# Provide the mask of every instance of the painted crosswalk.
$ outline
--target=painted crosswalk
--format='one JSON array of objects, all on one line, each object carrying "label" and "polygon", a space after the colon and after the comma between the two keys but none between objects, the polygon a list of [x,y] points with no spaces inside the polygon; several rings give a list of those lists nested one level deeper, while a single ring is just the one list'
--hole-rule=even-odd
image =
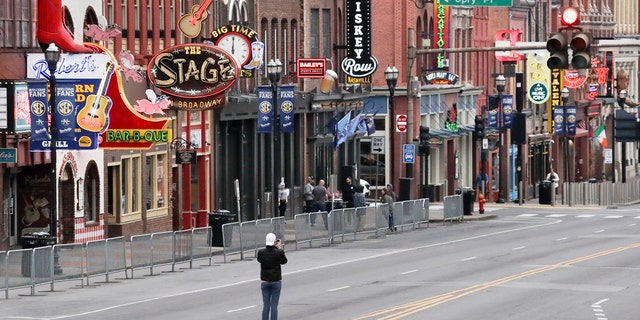
[{"label": "painted crosswalk", "polygon": [[636,216],[614,215],[608,215],[586,214],[579,214],[575,215],[569,214],[561,214],[557,213],[551,214],[525,213],[523,214],[517,215],[517,217],[527,218],[528,217],[536,217],[555,218],[572,217],[584,219],[594,218],[609,219],[618,219],[625,218],[640,219],[640,216]]}]

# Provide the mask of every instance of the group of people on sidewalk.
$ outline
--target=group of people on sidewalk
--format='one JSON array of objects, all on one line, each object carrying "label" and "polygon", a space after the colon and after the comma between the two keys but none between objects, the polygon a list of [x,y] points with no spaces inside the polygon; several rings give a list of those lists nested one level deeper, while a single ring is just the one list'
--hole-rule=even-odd
[{"label": "group of people on sidewalk", "polygon": [[[318,212],[324,212],[325,228],[327,223],[326,218],[328,195],[324,180],[320,180],[316,186],[314,176],[309,176],[304,189],[305,205],[305,213]],[[364,192],[364,187],[360,185],[354,185],[353,180],[351,176],[347,176],[342,190],[342,201],[345,208],[354,208],[367,206]],[[389,205],[389,231],[392,232],[398,231],[393,222],[393,204],[396,200],[396,196],[392,184],[388,184],[382,190],[380,201]],[[311,215],[311,226],[315,225],[316,215]]]}]

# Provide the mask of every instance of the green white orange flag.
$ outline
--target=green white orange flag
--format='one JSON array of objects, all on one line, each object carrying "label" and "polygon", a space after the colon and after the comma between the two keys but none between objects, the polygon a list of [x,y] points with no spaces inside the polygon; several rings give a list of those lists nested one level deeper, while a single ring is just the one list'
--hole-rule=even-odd
[{"label": "green white orange flag", "polygon": [[595,138],[600,142],[603,148],[605,148],[607,147],[607,143],[606,132],[605,128],[603,124],[602,124],[598,127],[597,127],[594,133]]}]

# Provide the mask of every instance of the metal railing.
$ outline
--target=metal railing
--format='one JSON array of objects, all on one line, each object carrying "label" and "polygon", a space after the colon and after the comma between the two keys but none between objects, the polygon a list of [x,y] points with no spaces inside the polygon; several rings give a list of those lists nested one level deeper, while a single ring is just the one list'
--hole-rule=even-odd
[{"label": "metal railing", "polygon": [[[293,226],[285,226],[283,218],[263,219],[241,223],[235,222],[222,225],[224,245],[223,253],[225,263],[229,255],[240,255],[240,260],[244,260],[246,253],[253,253],[253,258],[259,248],[264,246],[263,240],[266,233],[273,232],[282,240],[286,240],[287,231],[295,237],[295,250],[307,247],[323,246],[370,237],[379,237],[387,235],[384,229],[388,229],[389,208],[388,204],[377,204],[373,206],[354,208],[340,208],[327,212],[302,213],[294,215]],[[429,199],[420,199],[394,203],[393,217],[395,226],[402,231],[415,230],[425,223],[429,224]]]},{"label": "metal railing", "polygon": [[[64,281],[79,281],[81,286],[89,285],[92,277],[103,276],[107,283],[113,273],[122,273],[128,278],[141,270],[148,270],[148,275],[154,275],[158,266],[170,266],[172,273],[178,264],[187,263],[191,269],[195,260],[207,260],[210,267],[213,262],[214,240],[212,226],[171,232],[162,232],[131,236],[128,242],[122,237],[92,241],[82,244],[58,244],[26,249],[0,251],[0,289],[5,291],[5,298],[9,299],[9,290],[28,288],[33,296],[37,286],[50,284],[52,292],[56,283]],[[220,231],[222,239],[222,252],[225,263],[230,255],[240,255],[241,261],[246,254],[255,257],[258,249],[264,246],[264,235],[272,232],[286,244],[288,237],[295,238],[295,250],[307,245],[311,248],[318,244],[327,245],[372,237],[386,236],[390,208],[386,203],[367,207],[343,209],[334,209],[330,213],[324,212],[296,214],[293,223],[287,225],[283,217],[264,219],[240,223],[236,222],[223,224]],[[429,199],[420,199],[394,203],[393,216],[396,227],[403,231],[411,231],[429,223]]]},{"label": "metal railing", "polygon": [[638,201],[640,196],[640,179],[625,182],[627,183],[614,183],[610,182],[592,183],[586,182],[562,183],[562,204],[571,206],[575,205],[579,206],[588,205],[608,206],[615,205],[626,204]]},{"label": "metal railing", "polygon": [[456,195],[446,196],[444,198],[443,223],[450,221],[456,220],[460,221],[464,218],[463,196],[460,194]]},{"label": "metal railing", "polygon": [[11,250],[0,252],[0,289],[5,291],[5,299],[9,299],[9,290],[29,288],[31,295],[35,295],[36,286],[50,285],[51,291],[55,291],[55,284],[64,281],[79,281],[81,286],[88,285],[91,277],[104,276],[106,282],[110,282],[109,275],[122,271],[128,279],[127,271],[131,268],[131,277],[134,270],[149,268],[150,276],[154,274],[154,267],[162,265],[171,265],[171,270],[175,272],[175,266],[179,263],[189,263],[189,268],[193,268],[193,262],[200,259],[208,259],[208,264],[212,265],[213,256],[211,227],[178,231],[132,236],[130,242],[125,241],[124,237],[119,237],[87,242],[83,244],[59,244],[26,249]]}]

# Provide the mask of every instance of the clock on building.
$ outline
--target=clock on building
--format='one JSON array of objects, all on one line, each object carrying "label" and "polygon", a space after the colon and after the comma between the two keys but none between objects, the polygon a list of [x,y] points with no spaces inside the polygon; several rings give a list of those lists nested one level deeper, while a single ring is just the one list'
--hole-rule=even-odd
[{"label": "clock on building", "polygon": [[250,57],[251,51],[249,39],[243,35],[239,33],[232,32],[228,32],[220,36],[216,45],[229,53],[234,57],[239,68],[240,68],[247,62]]}]

